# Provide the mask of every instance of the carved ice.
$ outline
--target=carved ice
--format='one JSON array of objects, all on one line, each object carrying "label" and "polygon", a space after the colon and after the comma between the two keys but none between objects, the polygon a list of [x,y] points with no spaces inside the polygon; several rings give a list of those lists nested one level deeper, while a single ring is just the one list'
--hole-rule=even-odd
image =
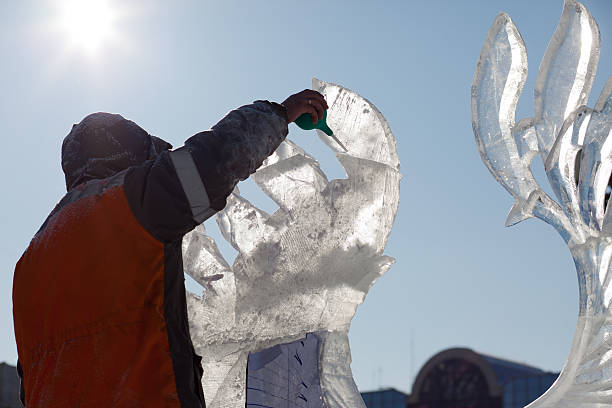
[{"label": "carved ice", "polygon": [[[474,77],[471,99],[473,129],[482,159],[498,182],[513,195],[515,202],[505,224],[509,226],[531,217],[537,217],[552,225],[567,243],[575,262],[579,280],[580,301],[578,322],[569,357],[558,379],[547,392],[531,404],[529,408],[560,407],[583,407],[600,408],[612,406],[612,284],[612,211],[608,202],[612,168],[612,76],[608,82],[594,109],[585,107],[595,75],[600,49],[600,39],[597,24],[583,5],[575,0],[566,0],[561,19],[545,54],[538,75],[535,88],[535,117],[515,122],[515,109],[527,75],[527,57],[523,41],[515,25],[504,12],[497,16],[489,32],[481,53]],[[557,198],[558,203],[541,190],[529,167],[532,159],[539,154],[543,160],[547,177]]]},{"label": "carved ice", "polygon": [[[352,377],[347,332],[357,307],[375,281],[386,272],[394,260],[382,254],[398,207],[400,172],[394,138],[385,119],[375,106],[357,94],[340,86],[313,79],[313,88],[324,95],[329,105],[328,124],[348,150],[347,154],[328,136],[319,131],[319,136],[335,153],[349,177],[328,182],[317,161],[287,139],[253,176],[255,183],[281,207],[273,214],[268,214],[254,206],[236,191],[230,197],[226,208],[216,217],[224,238],[239,252],[232,267],[225,261],[214,242],[201,226],[184,238],[183,245],[185,271],[207,289],[202,296],[188,295],[190,330],[196,351],[203,357],[203,386],[208,408],[245,407],[248,354],[263,350],[263,354],[254,354],[249,367],[255,386],[250,387],[249,393],[263,392],[265,378],[256,373],[275,361],[279,353],[301,350],[315,355],[316,361],[304,365],[304,375],[310,377],[316,371],[321,393],[289,387],[280,392],[272,383],[268,389],[277,395],[257,396],[257,401],[278,397],[289,407],[365,407]],[[305,402],[310,394],[319,400]],[[282,349],[270,349],[283,343]]]}]

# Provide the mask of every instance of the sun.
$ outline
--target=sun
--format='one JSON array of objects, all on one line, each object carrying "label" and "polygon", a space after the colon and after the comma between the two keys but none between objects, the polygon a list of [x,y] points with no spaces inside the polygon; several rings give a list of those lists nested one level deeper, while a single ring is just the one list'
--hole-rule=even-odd
[{"label": "sun", "polygon": [[115,15],[111,6],[107,0],[65,0],[61,5],[58,23],[68,42],[73,46],[85,52],[92,53],[96,51],[113,35]]}]

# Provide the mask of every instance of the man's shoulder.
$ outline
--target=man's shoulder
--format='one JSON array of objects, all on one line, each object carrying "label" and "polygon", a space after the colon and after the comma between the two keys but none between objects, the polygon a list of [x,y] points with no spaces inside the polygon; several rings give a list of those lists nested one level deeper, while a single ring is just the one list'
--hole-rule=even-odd
[{"label": "man's shoulder", "polygon": [[103,179],[94,179],[83,183],[69,190],[55,206],[37,232],[34,237],[35,238],[47,227],[50,221],[65,209],[87,198],[102,195],[109,190],[123,185],[126,172],[125,170],[110,177]]}]

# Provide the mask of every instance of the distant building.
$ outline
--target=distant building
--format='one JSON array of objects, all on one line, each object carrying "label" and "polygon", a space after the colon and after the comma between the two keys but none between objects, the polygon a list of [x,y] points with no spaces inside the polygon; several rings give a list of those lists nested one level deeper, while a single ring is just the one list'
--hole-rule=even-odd
[{"label": "distant building", "polygon": [[20,408],[21,406],[19,399],[19,380],[16,369],[15,367],[4,363],[0,363],[0,408]]},{"label": "distant building", "polygon": [[412,394],[408,395],[394,389],[386,389],[378,391],[361,393],[368,408],[522,408],[545,392],[557,378],[558,373],[547,372],[531,366],[478,353],[466,348],[453,348],[441,352],[432,357],[421,369],[414,382],[412,389]]}]

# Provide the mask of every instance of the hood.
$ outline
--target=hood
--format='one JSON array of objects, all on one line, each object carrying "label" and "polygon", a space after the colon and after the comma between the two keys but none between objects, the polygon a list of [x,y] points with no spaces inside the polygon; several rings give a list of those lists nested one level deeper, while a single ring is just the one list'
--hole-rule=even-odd
[{"label": "hood", "polygon": [[146,161],[152,159],[165,150],[171,149],[172,145],[157,137],[150,135],[135,123],[122,117],[121,115],[100,112],[88,115],[80,123],[73,125],[72,129],[63,141],[61,163],[65,175],[67,191],[78,185],[93,179],[104,179],[120,172],[130,167],[142,164]]}]

